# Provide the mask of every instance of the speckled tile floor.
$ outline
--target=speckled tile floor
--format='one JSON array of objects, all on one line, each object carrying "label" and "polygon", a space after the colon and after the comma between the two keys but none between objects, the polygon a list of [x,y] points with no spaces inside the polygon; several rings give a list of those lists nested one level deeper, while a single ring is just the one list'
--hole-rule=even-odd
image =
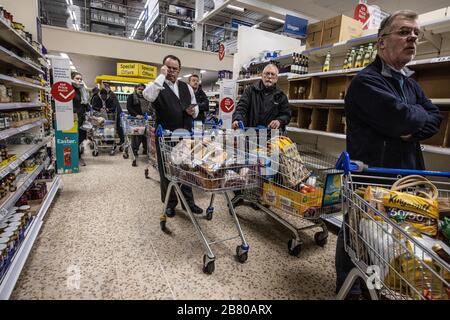
[{"label": "speckled tile floor", "polygon": [[[216,257],[215,273],[207,275],[202,272],[203,248],[187,215],[178,210],[176,217],[167,221],[172,234],[164,234],[159,228],[159,215],[162,209],[158,182],[144,178],[144,157],[140,156],[137,168],[131,167],[131,160],[124,160],[120,154],[112,157],[105,153],[96,158],[86,154],[87,167],[81,167],[81,173],[63,176],[64,187],[56,197],[12,295],[11,299],[333,299],[335,282],[334,259],[336,236],[330,232],[327,246],[321,248],[314,243],[313,235],[319,229],[305,231],[302,235],[304,245],[299,257],[289,256],[287,249],[287,243],[291,236],[289,232],[263,213],[242,206],[237,208],[243,230],[250,247],[248,262],[242,264],[237,262],[234,255],[239,239],[218,243],[212,247]],[[207,237],[218,239],[237,235],[236,229],[226,207],[224,199],[221,195],[216,200],[213,220],[198,219]],[[208,206],[210,196],[196,192],[196,201],[203,209]],[[291,222],[301,227],[302,220],[289,216]],[[151,177],[157,177],[157,171],[150,170]]]}]

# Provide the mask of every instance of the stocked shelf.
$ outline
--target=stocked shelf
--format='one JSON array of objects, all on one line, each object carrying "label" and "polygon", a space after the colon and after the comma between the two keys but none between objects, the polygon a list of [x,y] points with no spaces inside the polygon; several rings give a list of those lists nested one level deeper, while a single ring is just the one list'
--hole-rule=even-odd
[{"label": "stocked shelf", "polygon": [[46,196],[37,214],[33,219],[27,230],[26,230],[24,239],[11,261],[11,263],[8,269],[0,283],[0,299],[3,300],[9,299],[25,263],[28,257],[32,247],[42,226],[44,217],[53,201],[58,190],[62,182],[60,176],[56,176],[52,183]]},{"label": "stocked shelf", "polygon": [[48,158],[32,172],[26,175],[22,178],[20,186],[18,186],[16,191],[9,196],[3,203],[0,207],[0,211],[3,215],[0,215],[0,223],[3,219],[9,209],[15,205],[15,204],[30,186],[39,174],[49,165],[50,159]]},{"label": "stocked shelf", "polygon": [[93,9],[101,11],[103,11],[117,14],[122,15],[126,14],[126,9],[127,8],[118,6],[117,10],[113,9],[115,8],[110,8],[101,6],[97,6],[92,3],[91,2],[90,8]]},{"label": "stocked shelf", "polygon": [[[248,78],[244,79],[240,79],[235,82],[239,83],[251,82],[262,79],[261,75],[256,77]],[[290,78],[295,76],[297,74],[293,73],[281,73],[277,76],[280,78],[285,78],[285,77],[289,79]]]},{"label": "stocked shelf", "polygon": [[46,138],[41,142],[37,144],[33,145],[28,145],[8,146],[10,149],[10,153],[18,155],[17,159],[6,166],[0,169],[0,180],[7,176],[10,173],[15,170],[27,159],[34,154],[41,148],[50,142],[51,138]]},{"label": "stocked shelf", "polygon": [[291,127],[287,127],[286,130],[289,131],[293,132],[302,133],[308,134],[317,135],[335,138],[340,139],[346,139],[346,135],[337,133],[323,131],[306,129],[300,128]]},{"label": "stocked shelf", "polygon": [[7,63],[16,67],[22,70],[24,70],[30,72],[30,68],[31,68],[33,73],[44,73],[42,69],[41,69],[32,62],[18,56],[16,54],[1,46],[0,47],[0,60],[5,63]]},{"label": "stocked shelf", "polygon": [[107,26],[113,26],[126,28],[126,24],[122,24],[108,21],[105,21],[97,19],[91,18],[91,22],[98,23],[96,24],[101,24]]},{"label": "stocked shelf", "polygon": [[35,103],[27,103],[23,102],[23,103],[18,102],[16,103],[0,103],[0,111],[10,110],[19,109],[38,108],[45,106],[45,104],[39,102]]},{"label": "stocked shelf", "polygon": [[48,119],[42,119],[35,122],[16,128],[11,128],[6,130],[0,131],[0,140],[2,140],[10,137],[15,135],[29,130],[36,127],[40,126],[48,121],[46,120]]},{"label": "stocked shelf", "polygon": [[6,75],[0,74],[0,81],[9,85],[24,88],[34,88],[42,90],[47,90],[47,88],[36,84],[11,77]]},{"label": "stocked shelf", "polygon": [[45,59],[43,55],[38,51],[12,28],[5,23],[1,18],[0,21],[0,39],[18,48],[27,53],[32,55],[33,57],[37,57]]},{"label": "stocked shelf", "polygon": [[309,99],[297,100],[293,99],[288,101],[291,104],[298,104],[317,105],[332,105],[341,104],[343,105],[345,103],[344,100],[338,99]]}]

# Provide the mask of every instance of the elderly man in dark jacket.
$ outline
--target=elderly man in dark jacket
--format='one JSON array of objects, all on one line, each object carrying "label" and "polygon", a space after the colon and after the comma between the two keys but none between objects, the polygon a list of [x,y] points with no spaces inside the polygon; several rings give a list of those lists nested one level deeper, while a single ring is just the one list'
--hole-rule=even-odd
[{"label": "elderly man in dark jacket", "polygon": [[[386,18],[381,23],[378,35],[376,60],[359,73],[351,83],[345,101],[345,109],[347,125],[347,149],[352,159],[362,161],[370,166],[423,170],[425,167],[420,145],[420,141],[431,137],[439,131],[441,120],[439,110],[426,96],[418,84],[410,77],[413,72],[404,66],[415,57],[419,31],[418,17],[416,13],[407,10],[397,12]],[[344,249],[344,238],[341,231],[338,236],[336,252],[337,292],[341,289],[348,273],[354,267]],[[351,294],[358,296],[360,289],[357,282],[352,288]]]},{"label": "elderly man in dark jacket", "polygon": [[245,89],[237,105],[236,111],[233,115],[233,121],[232,126],[234,129],[238,128],[238,121],[242,121],[246,127],[255,127],[259,125],[267,127],[271,129],[283,129],[289,124],[291,116],[291,111],[287,97],[276,85],[278,78],[278,69],[274,64],[269,64],[264,69],[262,75],[262,79],[255,84]]}]

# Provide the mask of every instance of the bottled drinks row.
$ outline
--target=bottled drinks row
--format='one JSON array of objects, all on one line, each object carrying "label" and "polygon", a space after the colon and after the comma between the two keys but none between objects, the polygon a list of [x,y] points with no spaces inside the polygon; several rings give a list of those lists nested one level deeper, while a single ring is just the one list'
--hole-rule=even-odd
[{"label": "bottled drinks row", "polygon": [[[353,47],[347,51],[347,54],[343,63],[342,68],[343,69],[359,68],[367,66],[375,60],[377,53],[376,47],[374,43],[370,43],[366,46],[362,45],[359,48]],[[330,51],[328,51],[322,69],[323,73],[324,72],[330,71],[332,57]]]}]

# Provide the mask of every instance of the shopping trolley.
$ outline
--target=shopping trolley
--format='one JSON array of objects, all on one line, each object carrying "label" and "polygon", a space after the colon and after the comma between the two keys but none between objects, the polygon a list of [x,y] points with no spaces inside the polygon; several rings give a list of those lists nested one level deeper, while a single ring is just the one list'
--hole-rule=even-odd
[{"label": "shopping trolley", "polygon": [[[244,190],[242,194],[236,196],[233,200],[234,204],[241,200],[248,201],[292,232],[293,236],[288,242],[288,250],[290,254],[296,256],[300,254],[303,243],[299,233],[308,229],[318,228],[322,230],[314,234],[316,245],[323,246],[327,243],[328,235],[328,229],[323,219],[335,214],[341,211],[340,186],[341,172],[335,169],[336,158],[321,152],[308,145],[293,145],[298,151],[299,158],[283,153],[271,146],[275,142],[286,138],[278,135],[269,139],[259,139],[271,131],[259,126],[252,131],[258,139],[252,139],[250,133],[248,141],[249,147],[258,159],[258,177],[259,182],[256,188]],[[287,214],[301,218],[310,223],[306,226],[299,228],[287,220]]]},{"label": "shopping trolley", "polygon": [[[242,230],[238,219],[232,205],[231,200],[227,192],[254,187],[256,183],[256,165],[244,160],[249,158],[248,150],[241,150],[233,143],[226,144],[230,137],[225,141],[221,132],[215,131],[211,132],[191,133],[187,132],[181,135],[173,132],[166,132],[158,125],[157,133],[160,150],[160,155],[162,159],[164,175],[170,182],[167,191],[163,213],[167,207],[171,190],[174,190],[178,198],[183,205],[197,232],[206,252],[203,258],[203,272],[210,274],[214,271],[216,258],[209,245],[237,238],[241,238],[241,245],[236,246],[236,255],[239,262],[243,263],[247,260],[249,247]],[[210,210],[216,194],[223,194],[230,208],[231,214],[238,231],[238,236],[221,240],[208,241],[197,221],[197,217],[193,215],[185,198],[181,191],[181,185],[186,185],[211,194]],[[161,230],[166,231],[166,216],[164,212],[160,220]],[[209,214],[211,218],[211,209]]]},{"label": "shopping trolley", "polygon": [[136,157],[133,151],[132,146],[132,139],[139,137],[146,137],[146,132],[148,117],[146,114],[141,118],[123,114],[122,112],[121,116],[121,120],[123,131],[124,129],[125,141],[123,147],[123,158],[128,160],[130,152],[132,155],[132,161],[136,160]]},{"label": "shopping trolley", "polygon": [[114,155],[117,147],[116,140],[116,134],[117,130],[116,125],[116,120],[117,114],[110,112],[101,112],[90,110],[86,115],[86,121],[91,124],[90,129],[87,133],[87,137],[91,144],[92,154],[94,157],[98,156],[100,150],[109,150],[111,155]]},{"label": "shopping trolley", "polygon": [[[377,168],[370,168],[359,162],[351,162],[348,154],[344,151],[337,163],[337,168],[344,170],[345,174],[343,180],[343,203],[344,221],[343,226],[345,249],[355,266],[349,274],[338,294],[339,299],[345,298],[356,280],[360,278],[366,283],[372,299],[384,298],[389,299],[450,299],[450,264],[433,251],[433,246],[437,244],[450,255],[450,248],[443,242],[423,234],[409,224],[402,222],[402,216],[392,215],[392,211],[385,214],[382,205],[372,201],[363,195],[363,188],[374,187],[390,188],[398,183],[398,179],[406,176],[410,179],[416,179],[422,177],[432,177],[432,184],[437,187],[439,201],[450,201],[450,172],[442,172]],[[413,184],[406,189],[406,193],[423,194],[428,189]]]}]

